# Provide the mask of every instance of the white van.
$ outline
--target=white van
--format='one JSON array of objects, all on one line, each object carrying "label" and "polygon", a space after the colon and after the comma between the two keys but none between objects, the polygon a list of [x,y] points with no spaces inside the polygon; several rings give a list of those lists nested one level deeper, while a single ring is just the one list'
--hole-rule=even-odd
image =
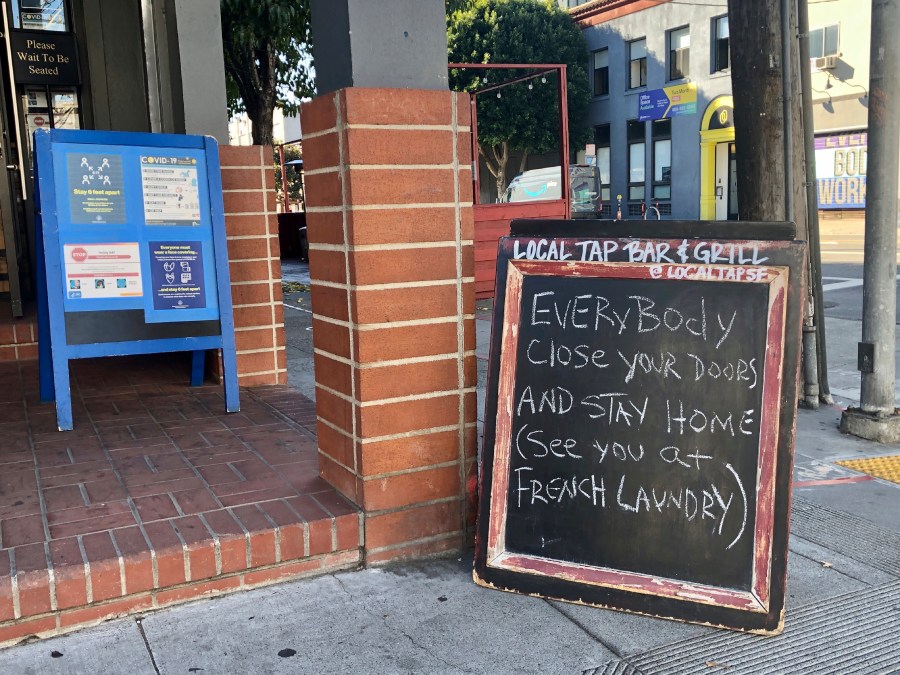
[{"label": "white van", "polygon": [[[513,179],[500,199],[500,203],[520,203],[533,201],[556,200],[561,199],[561,179],[559,166],[526,171]],[[599,218],[602,205],[600,186],[600,175],[597,167],[586,165],[570,165],[570,193],[572,218]]]}]

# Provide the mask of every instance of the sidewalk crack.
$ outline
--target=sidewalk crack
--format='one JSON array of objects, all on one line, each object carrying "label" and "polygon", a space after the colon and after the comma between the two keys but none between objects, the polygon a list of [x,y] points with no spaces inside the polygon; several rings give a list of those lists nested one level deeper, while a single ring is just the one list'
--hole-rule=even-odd
[{"label": "sidewalk crack", "polygon": [[460,672],[473,674],[477,672],[466,668],[458,664],[448,661],[432,651],[428,646],[419,642],[411,635],[399,627],[389,624],[388,619],[386,615],[381,615],[373,611],[363,602],[359,602],[347,588],[343,581],[336,575],[332,575],[348,598],[359,605],[365,612],[375,619],[381,622],[384,627],[391,631],[399,634],[406,638],[414,647],[428,654],[446,666],[455,669]]},{"label": "sidewalk crack", "polygon": [[135,618],[135,623],[146,649],[152,665],[156,674],[157,675],[161,675],[161,672],[157,664],[142,624],[142,617],[139,616]]}]

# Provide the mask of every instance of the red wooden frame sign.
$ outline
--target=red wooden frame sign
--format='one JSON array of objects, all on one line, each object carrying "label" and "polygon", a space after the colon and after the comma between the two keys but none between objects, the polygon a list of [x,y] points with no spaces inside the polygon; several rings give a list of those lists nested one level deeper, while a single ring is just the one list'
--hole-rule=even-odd
[{"label": "red wooden frame sign", "polygon": [[[668,284],[690,281],[717,282],[707,271],[719,269],[724,273],[733,267],[726,265],[705,265],[707,274],[698,274],[696,265],[674,264],[645,264],[618,262],[566,262],[510,260],[508,264],[498,390],[486,562],[487,567],[561,579],[584,584],[764,614],[770,611],[773,525],[775,517],[775,492],[779,429],[780,400],[784,375],[782,357],[785,341],[787,294],[790,268],[781,266],[763,266],[764,281],[740,279],[736,282],[768,286],[768,317],[758,452],[752,588],[749,592],[558,560],[507,551],[505,543],[514,405],[514,395],[523,281],[526,276],[575,276],[659,281]],[[671,268],[681,268],[676,281],[670,273]],[[745,492],[743,508],[748,509]]]}]

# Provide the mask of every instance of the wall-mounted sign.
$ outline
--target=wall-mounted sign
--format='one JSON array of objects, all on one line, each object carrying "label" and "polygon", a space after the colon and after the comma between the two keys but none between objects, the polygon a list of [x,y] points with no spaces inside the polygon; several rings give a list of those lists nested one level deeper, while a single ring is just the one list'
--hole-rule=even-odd
[{"label": "wall-mounted sign", "polygon": [[56,85],[72,85],[81,84],[80,71],[78,65],[76,40],[74,34],[11,30],[9,42],[15,82],[23,84]]},{"label": "wall-mounted sign", "polygon": [[693,83],[686,83],[643,92],[639,94],[638,105],[638,121],[644,121],[668,118],[681,115],[695,114],[697,110],[697,85]]},{"label": "wall-mounted sign", "polygon": [[867,132],[820,136],[815,139],[815,147],[818,205],[820,209],[864,209],[866,205],[867,145]]}]

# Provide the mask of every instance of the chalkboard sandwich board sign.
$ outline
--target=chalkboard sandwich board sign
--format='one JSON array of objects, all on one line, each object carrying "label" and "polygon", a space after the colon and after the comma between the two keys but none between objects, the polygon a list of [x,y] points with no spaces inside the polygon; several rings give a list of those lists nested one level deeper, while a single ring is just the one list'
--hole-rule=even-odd
[{"label": "chalkboard sandwich board sign", "polygon": [[625,235],[622,223],[547,221],[514,221],[513,235],[500,240],[488,385],[475,565],[475,581],[494,588],[761,633],[778,633],[782,627],[806,244],[794,240],[791,224],[663,223],[635,238]]}]

